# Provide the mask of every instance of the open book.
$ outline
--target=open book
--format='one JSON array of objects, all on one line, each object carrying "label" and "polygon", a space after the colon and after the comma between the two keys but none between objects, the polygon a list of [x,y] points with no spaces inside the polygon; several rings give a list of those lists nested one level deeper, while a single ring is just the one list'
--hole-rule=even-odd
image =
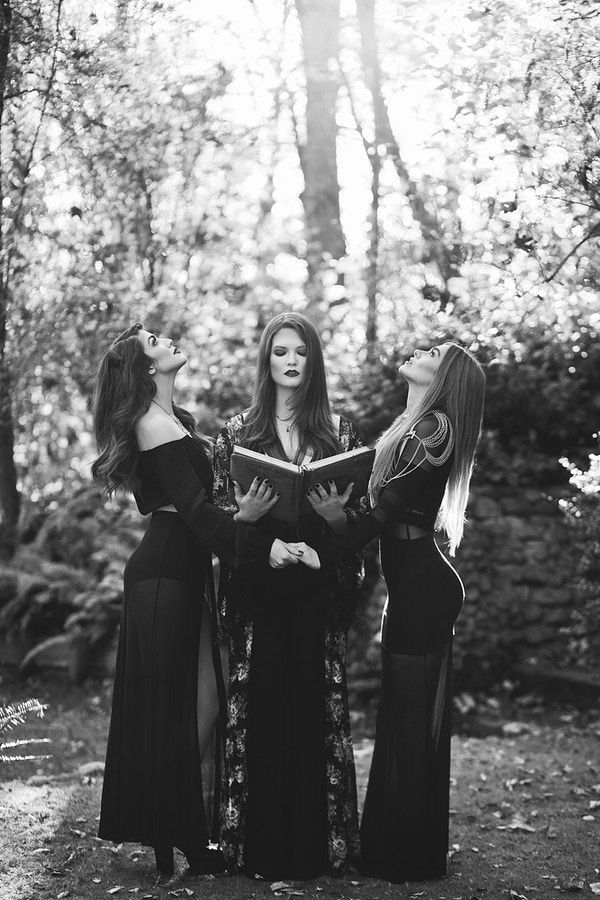
[{"label": "open book", "polygon": [[375,449],[361,448],[300,465],[288,462],[235,445],[232,453],[230,466],[231,478],[239,482],[245,493],[256,476],[269,480],[281,495],[278,501],[270,510],[269,515],[287,522],[296,522],[304,515],[313,510],[306,495],[308,489],[319,482],[328,490],[328,480],[335,480],[338,492],[342,493],[350,482],[355,482],[350,500],[366,494],[375,456]]}]

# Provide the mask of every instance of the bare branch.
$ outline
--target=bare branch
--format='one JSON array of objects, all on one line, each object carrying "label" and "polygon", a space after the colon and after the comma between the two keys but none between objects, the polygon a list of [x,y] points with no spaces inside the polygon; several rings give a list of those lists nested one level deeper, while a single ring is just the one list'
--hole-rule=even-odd
[{"label": "bare branch", "polygon": [[600,221],[597,221],[588,232],[571,250],[562,260],[549,276],[544,279],[544,283],[548,283],[552,281],[568,261],[586,242],[595,237],[600,236]]},{"label": "bare branch", "polygon": [[[23,206],[27,187],[27,182],[30,172],[36,147],[56,77],[58,51],[60,36],[60,24],[63,0],[58,0],[57,7],[55,30],[55,37],[51,64],[38,122],[32,141],[24,168],[21,189],[18,204],[13,221],[14,227],[18,227]],[[8,252],[7,266],[10,267],[10,251]]]}]

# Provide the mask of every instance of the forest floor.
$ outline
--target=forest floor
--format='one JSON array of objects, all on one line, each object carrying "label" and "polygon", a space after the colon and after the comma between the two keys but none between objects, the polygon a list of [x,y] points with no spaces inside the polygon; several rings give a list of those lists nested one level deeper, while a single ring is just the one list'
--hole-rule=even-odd
[{"label": "forest floor", "polygon": [[[0,698],[5,701],[35,696],[49,705],[44,720],[30,719],[14,736],[43,736],[51,739],[49,760],[3,765],[0,793],[0,900],[107,900],[112,897],[142,900],[185,897],[245,900],[283,896],[347,900],[374,900],[394,897],[433,900],[544,900],[565,892],[589,896],[600,892],[600,711],[543,702],[539,697],[500,690],[495,696],[459,697],[458,732],[453,739],[450,835],[452,855],[448,876],[440,881],[394,885],[353,874],[292,883],[278,889],[264,880],[230,876],[175,880],[170,887],[154,886],[152,852],[135,845],[114,846],[96,838],[102,777],[98,763],[103,762],[110,702],[110,683],[91,680],[76,689],[57,676],[20,682],[6,669],[0,671]],[[371,755],[373,718],[372,711],[354,716],[355,748],[360,797],[362,803]]]}]

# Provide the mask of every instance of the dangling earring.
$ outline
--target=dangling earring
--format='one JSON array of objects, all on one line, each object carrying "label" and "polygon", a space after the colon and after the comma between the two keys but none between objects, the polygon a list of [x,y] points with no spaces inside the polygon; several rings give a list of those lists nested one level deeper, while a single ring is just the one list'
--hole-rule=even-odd
[{"label": "dangling earring", "polygon": [[156,369],[153,367],[148,370],[148,374],[150,375],[154,375],[156,373]]}]

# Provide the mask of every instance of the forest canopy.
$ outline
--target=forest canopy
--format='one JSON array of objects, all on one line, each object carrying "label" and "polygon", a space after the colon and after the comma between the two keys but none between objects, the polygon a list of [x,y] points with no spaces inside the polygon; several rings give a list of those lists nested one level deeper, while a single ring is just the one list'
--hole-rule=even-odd
[{"label": "forest canopy", "polygon": [[22,507],[50,503],[89,478],[91,385],[99,355],[110,340],[134,320],[183,344],[191,359],[179,382],[180,397],[211,434],[225,417],[247,402],[259,334],[270,316],[289,307],[310,314],[323,337],[334,404],[356,418],[370,441],[400,411],[403,395],[396,364],[415,347],[452,337],[473,349],[487,366],[489,387],[480,478],[548,483],[561,478],[560,456],[581,461],[594,445],[600,410],[600,304],[598,299],[600,218],[599,9],[585,0],[504,0],[488,5],[471,0],[225,0],[217,6],[183,0],[18,0],[1,0],[0,87],[0,496],[6,548]]}]

